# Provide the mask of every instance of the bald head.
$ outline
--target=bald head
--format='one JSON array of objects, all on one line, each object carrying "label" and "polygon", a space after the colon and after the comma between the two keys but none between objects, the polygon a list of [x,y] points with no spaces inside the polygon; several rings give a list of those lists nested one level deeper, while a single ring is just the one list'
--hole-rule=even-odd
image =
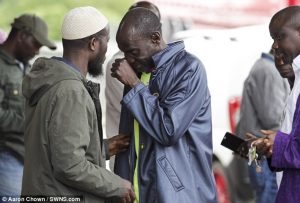
[{"label": "bald head", "polygon": [[272,18],[270,22],[270,26],[275,24],[277,25],[284,26],[282,25],[288,26],[292,28],[298,28],[300,25],[300,6],[289,6],[291,7],[287,7],[277,12]]},{"label": "bald head", "polygon": [[158,16],[148,9],[142,8],[135,8],[128,11],[123,18],[119,26],[117,34],[117,39],[120,34],[124,34],[129,35],[136,38],[143,37],[148,38],[146,37],[150,37],[152,33],[157,32],[161,33],[161,24],[159,19]]},{"label": "bald head", "polygon": [[154,13],[159,19],[160,21],[161,19],[161,15],[159,10],[157,6],[154,4],[150,2],[146,1],[140,1],[135,3],[128,9],[130,10],[136,8],[144,8],[148,9]]},{"label": "bald head", "polygon": [[300,6],[291,6],[283,9],[276,13],[272,18],[270,22],[269,27],[270,34],[273,40],[272,48],[275,53],[275,56],[281,59],[284,64],[291,64],[296,57],[300,54]]}]

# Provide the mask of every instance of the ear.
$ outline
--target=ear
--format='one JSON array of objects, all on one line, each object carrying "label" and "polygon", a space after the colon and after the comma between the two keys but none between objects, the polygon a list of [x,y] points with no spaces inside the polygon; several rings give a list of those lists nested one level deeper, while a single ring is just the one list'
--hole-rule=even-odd
[{"label": "ear", "polygon": [[152,33],[151,36],[151,41],[156,44],[160,44],[161,40],[161,33],[156,31]]},{"label": "ear", "polygon": [[[95,51],[97,46],[97,40],[94,36],[90,41],[89,44],[89,48],[93,51]],[[99,42],[100,44],[100,40],[98,40]]]}]

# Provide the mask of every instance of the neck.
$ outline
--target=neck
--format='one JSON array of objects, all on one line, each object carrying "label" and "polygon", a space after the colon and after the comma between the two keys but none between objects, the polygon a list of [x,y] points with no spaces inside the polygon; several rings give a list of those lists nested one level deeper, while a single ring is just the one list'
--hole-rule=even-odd
[{"label": "neck", "polygon": [[17,48],[16,43],[13,42],[15,41],[10,40],[6,40],[1,46],[4,51],[9,54],[14,58],[16,58],[16,54]]},{"label": "neck", "polygon": [[69,61],[79,69],[82,75],[84,75],[86,77],[88,69],[88,64],[87,55],[85,58],[85,53],[81,51],[71,50],[73,51],[64,51],[63,56],[63,58],[68,60]]}]

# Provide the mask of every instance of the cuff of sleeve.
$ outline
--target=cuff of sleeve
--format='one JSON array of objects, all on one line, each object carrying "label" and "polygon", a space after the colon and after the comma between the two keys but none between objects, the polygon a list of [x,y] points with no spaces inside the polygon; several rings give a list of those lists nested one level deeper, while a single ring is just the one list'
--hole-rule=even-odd
[{"label": "cuff of sleeve", "polygon": [[140,82],[137,84],[124,96],[122,102],[121,100],[121,104],[128,104],[136,95],[137,94],[144,88],[147,87],[142,83]]},{"label": "cuff of sleeve", "polygon": [[108,141],[109,140],[105,139],[103,140],[103,144],[105,155],[106,160],[109,160],[110,159],[109,150]]},{"label": "cuff of sleeve", "polygon": [[272,157],[271,166],[277,168],[282,168],[282,155],[283,157],[285,147],[288,142],[289,138],[289,135],[282,132],[278,131],[276,135],[273,147]]}]

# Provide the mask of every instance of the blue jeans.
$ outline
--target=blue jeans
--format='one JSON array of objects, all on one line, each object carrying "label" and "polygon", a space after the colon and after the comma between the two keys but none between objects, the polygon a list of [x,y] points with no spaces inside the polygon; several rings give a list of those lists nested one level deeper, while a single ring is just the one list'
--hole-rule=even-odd
[{"label": "blue jeans", "polygon": [[14,156],[10,152],[6,151],[2,151],[1,153],[0,151],[0,196],[16,196],[16,197],[20,196],[21,192],[22,181],[23,169],[23,163]]},{"label": "blue jeans", "polygon": [[249,175],[251,184],[255,192],[256,203],[274,203],[275,199],[278,189],[276,181],[276,173],[271,171],[270,170],[268,164],[266,160],[264,160],[264,161],[260,163],[262,170],[260,173],[256,172],[256,166],[253,162],[252,165],[248,167],[249,171]]}]

